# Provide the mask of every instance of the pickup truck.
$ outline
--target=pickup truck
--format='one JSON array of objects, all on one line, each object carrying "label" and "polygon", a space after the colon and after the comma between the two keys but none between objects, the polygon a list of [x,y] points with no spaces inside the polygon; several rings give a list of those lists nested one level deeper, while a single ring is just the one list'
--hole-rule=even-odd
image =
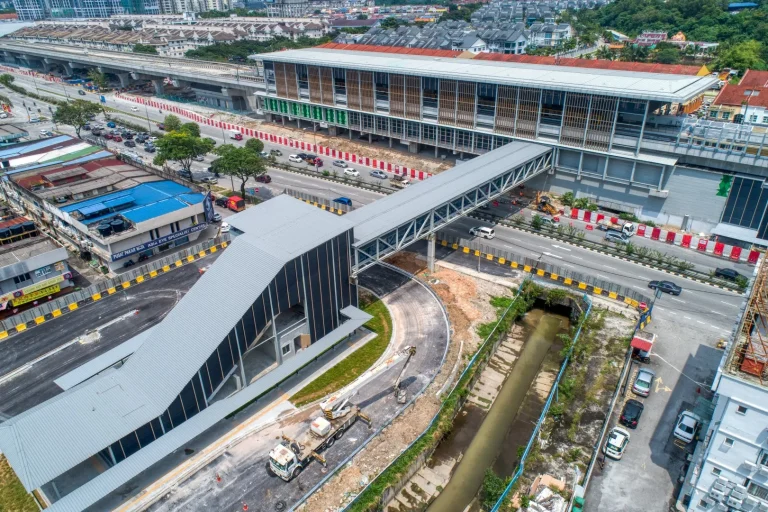
[{"label": "pickup truck", "polygon": [[390,185],[395,188],[401,188],[399,189],[405,188],[410,184],[410,180],[406,177],[402,175],[394,175],[390,181]]}]

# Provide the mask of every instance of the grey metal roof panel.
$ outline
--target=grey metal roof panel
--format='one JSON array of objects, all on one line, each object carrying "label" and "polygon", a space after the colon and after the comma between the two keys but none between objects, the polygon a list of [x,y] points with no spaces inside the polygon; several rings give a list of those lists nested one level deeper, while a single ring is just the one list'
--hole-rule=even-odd
[{"label": "grey metal roof panel", "polygon": [[706,91],[717,81],[717,77],[647,73],[632,71],[570,67],[562,66],[424,56],[316,48],[275,52],[250,56],[253,59],[336,67],[454,79],[461,76],[463,80],[588,93],[602,94],[630,98],[684,102]]},{"label": "grey metal roof panel", "polygon": [[406,188],[351,212],[345,216],[348,221],[355,223],[354,234],[357,245],[371,240],[394,228],[405,220],[418,217],[431,209],[460,196],[465,192],[496,177],[506,171],[551,151],[551,148],[532,143],[515,141],[494,151],[480,156],[433,176],[428,180],[412,184]]},{"label": "grey metal roof panel", "polygon": [[230,413],[241,408],[285,379],[371,319],[371,315],[352,306],[340,310],[348,319],[337,328],[238,393],[212,404],[207,408],[150,444],[65,496],[46,510],[50,512],[79,512],[95,504],[105,495],[123,485],[142,472],[214,425]]},{"label": "grey metal roof panel", "polygon": [[[162,413],[284,265],[302,252],[316,246],[322,237],[343,232],[351,226],[347,221],[288,196],[280,196],[248,210],[248,214],[235,221],[246,233],[238,237],[165,318],[120,369],[102,374],[0,424],[0,448],[16,471],[23,485],[29,490],[39,487]],[[253,221],[257,229],[243,225],[242,219]]]}]

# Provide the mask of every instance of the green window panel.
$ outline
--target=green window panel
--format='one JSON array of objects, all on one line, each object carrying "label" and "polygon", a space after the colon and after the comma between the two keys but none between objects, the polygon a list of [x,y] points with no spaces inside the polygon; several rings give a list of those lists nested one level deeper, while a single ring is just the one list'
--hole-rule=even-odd
[{"label": "green window panel", "polygon": [[312,118],[315,120],[322,121],[323,119],[322,112],[322,108],[321,107],[313,106],[312,109]]},{"label": "green window panel", "polygon": [[288,107],[288,102],[284,101],[285,100],[280,100],[279,103],[279,109],[281,113],[285,113],[287,114],[289,112]]},{"label": "green window panel", "polygon": [[300,115],[300,105],[296,103],[291,103],[291,111],[292,115],[296,116]]},{"label": "green window panel", "polygon": [[335,113],[333,109],[324,108],[324,112],[325,116],[325,121],[331,123],[335,123]]},{"label": "green window panel", "polygon": [[276,112],[280,111],[279,110],[278,101],[275,99],[269,98],[271,99],[268,99],[269,106],[269,110]]},{"label": "green window panel", "polygon": [[310,106],[305,104],[301,104],[301,116],[305,118],[309,118],[311,117],[310,112]]},{"label": "green window panel", "polygon": [[347,124],[347,115],[346,111],[338,111],[337,114],[337,124],[344,126],[348,125]]}]

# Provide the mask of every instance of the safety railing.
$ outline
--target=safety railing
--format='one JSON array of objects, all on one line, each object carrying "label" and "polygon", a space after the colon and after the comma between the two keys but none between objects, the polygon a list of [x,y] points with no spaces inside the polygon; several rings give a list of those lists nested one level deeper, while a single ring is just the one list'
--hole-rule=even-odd
[{"label": "safety railing", "polygon": [[189,256],[198,255],[212,247],[228,241],[230,236],[226,234],[221,237],[207,240],[172,254],[163,257],[127,271],[114,278],[107,279],[40,305],[34,308],[19,313],[0,322],[0,332],[13,331],[19,325],[25,325],[47,315],[52,315],[56,311],[66,310],[69,306],[91,298],[95,295],[103,295],[126,282],[134,282],[140,277],[159,273],[172,266],[178,261],[185,262]]},{"label": "safety railing", "polygon": [[582,330],[584,324],[590,315],[592,307],[592,302],[589,296],[585,295],[581,298],[587,305],[586,310],[581,320],[573,339],[571,346],[562,364],[545,403],[538,421],[521,457],[516,471],[504,491],[490,512],[497,512],[502,507],[506,500],[509,493],[515,485],[525,469],[525,463],[537,439],[542,426],[549,412],[550,407],[554,398],[556,397],[559,384],[570,360],[573,351],[580,337]]}]

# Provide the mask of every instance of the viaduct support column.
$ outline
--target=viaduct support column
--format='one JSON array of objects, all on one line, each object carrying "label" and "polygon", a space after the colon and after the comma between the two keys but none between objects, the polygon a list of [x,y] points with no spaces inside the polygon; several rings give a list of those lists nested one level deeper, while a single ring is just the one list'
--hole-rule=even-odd
[{"label": "viaduct support column", "polygon": [[427,237],[428,251],[427,258],[428,268],[429,272],[435,272],[435,253],[436,239],[436,235],[433,233]]},{"label": "viaduct support column", "polygon": [[163,80],[162,78],[152,78],[152,83],[155,89],[155,95],[159,95],[163,94],[164,89],[162,88],[164,87]]},{"label": "viaduct support column", "polygon": [[116,73],[117,76],[120,82],[120,87],[124,88],[128,87],[131,83],[132,78],[130,74],[131,73],[126,72],[124,73]]}]

